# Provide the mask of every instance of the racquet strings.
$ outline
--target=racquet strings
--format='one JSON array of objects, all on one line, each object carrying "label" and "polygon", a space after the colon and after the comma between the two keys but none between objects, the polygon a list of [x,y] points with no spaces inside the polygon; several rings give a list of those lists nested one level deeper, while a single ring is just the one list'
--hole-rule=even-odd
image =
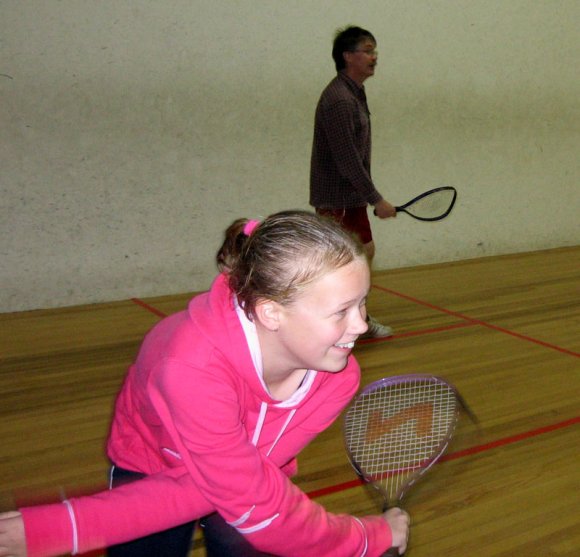
[{"label": "racquet strings", "polygon": [[352,462],[364,479],[378,487],[385,497],[388,506],[393,506],[417,477],[427,470],[437,456],[443,452],[452,434],[458,415],[458,405],[454,389],[445,382],[422,378],[415,378],[401,383],[387,384],[359,395],[345,417],[345,441]]},{"label": "racquet strings", "polygon": [[412,216],[419,219],[426,220],[437,220],[443,218],[449,213],[453,206],[457,195],[455,189],[451,188],[439,188],[424,196],[419,198],[400,208]]}]

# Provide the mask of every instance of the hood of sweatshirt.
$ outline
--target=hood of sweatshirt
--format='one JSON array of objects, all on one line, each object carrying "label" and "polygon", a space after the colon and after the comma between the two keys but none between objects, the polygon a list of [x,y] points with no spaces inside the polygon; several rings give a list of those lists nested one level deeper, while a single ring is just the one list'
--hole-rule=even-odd
[{"label": "hood of sweatshirt", "polygon": [[307,394],[318,372],[312,370],[308,371],[301,386],[293,396],[283,402],[272,398],[263,380],[262,358],[255,325],[245,314],[230,291],[226,275],[220,273],[215,280],[207,295],[195,297],[188,306],[189,317],[204,345],[218,351],[242,377],[255,396],[265,403],[281,408],[297,407]]},{"label": "hood of sweatshirt", "polygon": [[317,375],[316,371],[308,370],[301,385],[291,397],[282,401],[272,398],[263,379],[262,357],[256,327],[247,317],[229,288],[227,276],[221,273],[215,280],[207,296],[194,298],[190,303],[188,309],[189,316],[205,345],[213,347],[230,363],[231,369],[235,369],[256,398],[260,400],[260,409],[252,436],[252,444],[258,445],[269,408],[286,413],[285,419],[280,422],[278,433],[273,441],[265,451],[265,455],[270,455],[294,416],[300,403],[306,398]]}]

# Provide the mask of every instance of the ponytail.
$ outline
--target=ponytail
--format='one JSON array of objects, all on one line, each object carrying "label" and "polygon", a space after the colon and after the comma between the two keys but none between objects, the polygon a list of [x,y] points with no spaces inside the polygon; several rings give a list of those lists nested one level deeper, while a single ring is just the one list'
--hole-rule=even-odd
[{"label": "ponytail", "polygon": [[236,220],[226,229],[224,241],[221,247],[216,254],[216,260],[217,266],[220,272],[229,272],[233,267],[240,254],[243,244],[248,237],[244,234],[244,229],[248,222],[248,219],[242,218]]}]

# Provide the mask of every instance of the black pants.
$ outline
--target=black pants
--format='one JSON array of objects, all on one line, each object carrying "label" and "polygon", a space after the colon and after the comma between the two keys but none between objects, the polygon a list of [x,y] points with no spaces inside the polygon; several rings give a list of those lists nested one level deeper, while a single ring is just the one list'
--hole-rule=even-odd
[{"label": "black pants", "polygon": [[[192,538],[196,522],[194,521],[164,531],[129,542],[110,547],[107,551],[107,557],[187,557],[191,548]],[[200,519],[200,525],[203,530],[207,557],[274,557],[258,551],[234,528],[227,524],[219,514],[214,513]],[[111,473],[111,485],[114,487],[140,479],[145,475],[113,466]]]}]

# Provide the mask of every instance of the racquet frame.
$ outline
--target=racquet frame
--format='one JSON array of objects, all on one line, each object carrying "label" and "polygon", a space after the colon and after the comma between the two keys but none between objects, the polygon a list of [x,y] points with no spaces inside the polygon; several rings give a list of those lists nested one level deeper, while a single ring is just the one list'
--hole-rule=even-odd
[{"label": "racquet frame", "polygon": [[[443,219],[449,215],[455,204],[457,197],[457,190],[451,186],[440,186],[424,192],[404,204],[399,206],[395,206],[395,212],[403,212],[416,219],[417,220],[429,222],[438,221]],[[439,214],[431,217],[419,216],[409,210],[414,204],[427,197],[443,191],[449,191],[453,193],[450,203],[446,210]],[[376,209],[373,212],[376,217]]]},{"label": "racquet frame", "polygon": [[[406,493],[420,478],[426,474],[445,452],[453,435],[461,410],[465,411],[475,422],[476,418],[454,386],[440,377],[424,374],[411,374],[380,379],[364,387],[352,402],[344,417],[343,430],[346,449],[351,464],[363,481],[379,491],[385,502],[383,512],[393,506],[399,506]],[[369,471],[367,446],[372,444],[383,435],[391,435],[390,431],[413,426],[415,430],[415,436],[428,436],[428,431],[436,421],[434,417],[429,415],[427,407],[432,401],[426,396],[427,403],[420,395],[415,399],[414,404],[402,405],[394,399],[405,399],[404,387],[411,384],[419,391],[419,385],[427,387],[424,391],[441,387],[446,393],[443,397],[453,404],[453,408],[443,410],[451,415],[446,417],[445,432],[438,435],[436,442],[428,448],[428,454],[421,455],[419,464],[415,459],[407,469],[397,463],[398,469],[384,472],[386,458],[383,453],[388,451],[388,442],[382,451],[384,456],[378,456],[379,464],[378,476]],[[371,394],[393,389],[391,399],[379,401],[381,405],[378,409],[372,408],[372,413],[368,406],[373,403]],[[381,480],[402,473],[404,479],[397,485],[394,493],[386,488]],[[397,548],[392,548],[383,555],[394,556],[399,555]],[[365,461],[361,466],[359,458],[361,445],[365,455],[360,459]],[[380,428],[389,423],[387,432],[382,433]],[[363,419],[367,419],[366,424],[359,423]],[[404,394],[399,394],[396,389],[400,389]],[[360,439],[364,428],[364,439]],[[386,421],[381,425],[381,419]],[[414,446],[409,451],[415,450]]]}]

